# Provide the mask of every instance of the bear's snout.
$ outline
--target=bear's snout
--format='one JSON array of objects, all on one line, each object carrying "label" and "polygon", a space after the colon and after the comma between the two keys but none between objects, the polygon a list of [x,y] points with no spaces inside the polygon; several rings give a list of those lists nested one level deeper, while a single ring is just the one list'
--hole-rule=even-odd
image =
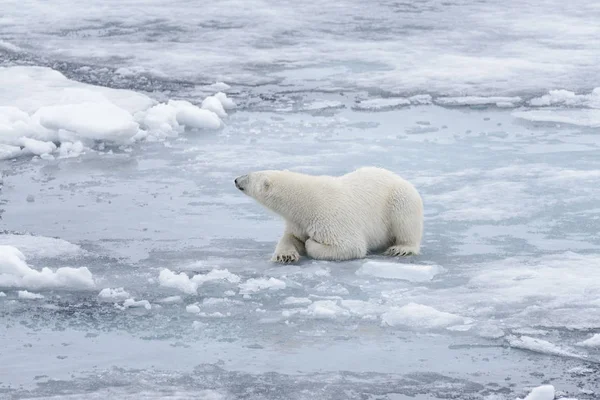
[{"label": "bear's snout", "polygon": [[247,183],[248,177],[249,176],[245,175],[239,177],[234,180],[235,185],[239,190],[244,191],[246,183]]}]

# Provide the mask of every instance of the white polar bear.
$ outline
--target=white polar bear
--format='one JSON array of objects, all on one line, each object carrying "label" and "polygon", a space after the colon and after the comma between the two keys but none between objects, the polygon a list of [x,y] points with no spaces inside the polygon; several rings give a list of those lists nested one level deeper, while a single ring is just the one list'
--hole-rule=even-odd
[{"label": "white polar bear", "polygon": [[288,171],[271,170],[254,172],[234,179],[236,187],[285,219],[286,225],[284,233],[277,245],[272,261],[283,263],[295,262],[305,254],[315,259],[330,260],[345,260],[365,257],[368,252],[386,249],[385,254],[391,256],[401,256],[419,253],[423,227],[423,206],[421,197],[413,185],[390,171],[374,167],[365,167],[339,177],[327,176],[314,176]]}]

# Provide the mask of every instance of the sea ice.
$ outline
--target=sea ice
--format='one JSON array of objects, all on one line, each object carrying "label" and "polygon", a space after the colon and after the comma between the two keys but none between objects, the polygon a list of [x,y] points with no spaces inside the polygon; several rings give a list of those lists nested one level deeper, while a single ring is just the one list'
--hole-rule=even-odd
[{"label": "sea ice", "polygon": [[555,396],[555,389],[553,385],[543,385],[532,389],[529,395],[527,395],[524,399],[518,398],[516,400],[554,400]]},{"label": "sea ice", "polygon": [[86,267],[75,268],[69,267],[62,267],[53,272],[50,268],[45,267],[40,271],[33,269],[27,265],[25,256],[17,248],[12,246],[0,245],[0,286],[38,289],[45,288],[84,289],[89,289],[94,287],[94,282],[92,274]]},{"label": "sea ice", "polygon": [[395,327],[399,326],[417,329],[431,329],[442,328],[454,325],[460,325],[466,322],[465,318],[458,315],[441,311],[429,306],[414,303],[410,303],[401,307],[393,307],[388,311],[381,315],[382,325],[387,326]]},{"label": "sea ice", "polygon": [[16,247],[28,258],[54,258],[56,257],[67,258],[79,256],[85,253],[83,249],[79,246],[61,239],[40,236],[9,234],[0,234],[0,245],[6,245]]},{"label": "sea ice", "polygon": [[161,286],[178,289],[187,294],[196,294],[199,286],[209,281],[226,281],[232,283],[237,283],[241,280],[237,275],[230,273],[227,269],[221,270],[216,269],[212,270],[206,274],[198,274],[190,278],[183,272],[177,274],[168,269],[163,269],[159,275],[159,282]]},{"label": "sea ice", "polygon": [[367,261],[356,271],[356,275],[363,276],[372,276],[378,278],[404,280],[414,282],[424,282],[431,281],[433,277],[443,271],[441,267],[433,265],[426,265],[373,261]]},{"label": "sea ice", "polygon": [[122,301],[130,298],[130,294],[121,287],[113,289],[111,288],[105,288],[101,290],[98,296],[101,301]]},{"label": "sea ice", "polygon": [[274,290],[272,291],[283,289],[286,287],[286,283],[276,278],[271,277],[269,278],[253,278],[249,279],[245,282],[239,285],[240,290],[240,294],[250,294],[259,292],[265,290]]},{"label": "sea ice", "polygon": [[596,348],[600,348],[600,334],[594,334],[594,335],[587,339],[576,344],[579,346]]},{"label": "sea ice", "polygon": [[24,290],[16,292],[18,293],[18,298],[23,299],[34,300],[38,299],[42,299],[45,297],[44,296],[40,294],[34,293]]}]

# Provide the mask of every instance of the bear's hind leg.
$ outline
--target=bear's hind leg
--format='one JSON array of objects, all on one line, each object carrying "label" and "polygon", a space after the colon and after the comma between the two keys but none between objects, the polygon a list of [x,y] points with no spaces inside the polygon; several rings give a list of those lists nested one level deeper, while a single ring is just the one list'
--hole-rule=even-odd
[{"label": "bear's hind leg", "polygon": [[305,243],[307,255],[314,259],[336,261],[340,261],[360,258],[364,258],[367,252],[366,247],[358,244],[354,245],[346,244],[342,246],[338,245],[327,245],[319,243],[309,238]]}]

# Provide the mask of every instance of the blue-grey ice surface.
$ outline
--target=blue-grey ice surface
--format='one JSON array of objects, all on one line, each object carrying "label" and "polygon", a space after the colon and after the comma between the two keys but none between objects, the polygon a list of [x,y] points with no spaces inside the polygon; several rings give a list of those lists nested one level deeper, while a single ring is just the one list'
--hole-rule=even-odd
[{"label": "blue-grey ice surface", "polygon": [[[456,399],[515,400],[541,384],[554,384],[557,398],[597,399],[600,395],[600,93],[600,7],[596,1],[497,2],[483,1],[226,1],[203,4],[183,1],[3,1],[0,19],[0,156],[1,162],[0,254],[0,398],[374,399]],[[389,168],[416,184],[425,201],[425,233],[421,256],[393,260],[374,255],[365,260],[336,263],[304,259],[295,266],[268,262],[284,223],[235,190],[232,179],[254,169],[287,169],[316,174],[342,174],[365,164]],[[131,133],[132,121],[148,128],[146,95],[171,111],[168,100],[186,100],[196,105],[221,90],[238,105],[223,116],[221,129],[203,129],[185,124],[115,145],[96,127],[112,123],[119,140]],[[35,112],[41,107],[97,101],[98,85],[128,91],[104,92],[122,112],[95,122],[64,120],[83,108],[45,109],[44,119]]]}]

